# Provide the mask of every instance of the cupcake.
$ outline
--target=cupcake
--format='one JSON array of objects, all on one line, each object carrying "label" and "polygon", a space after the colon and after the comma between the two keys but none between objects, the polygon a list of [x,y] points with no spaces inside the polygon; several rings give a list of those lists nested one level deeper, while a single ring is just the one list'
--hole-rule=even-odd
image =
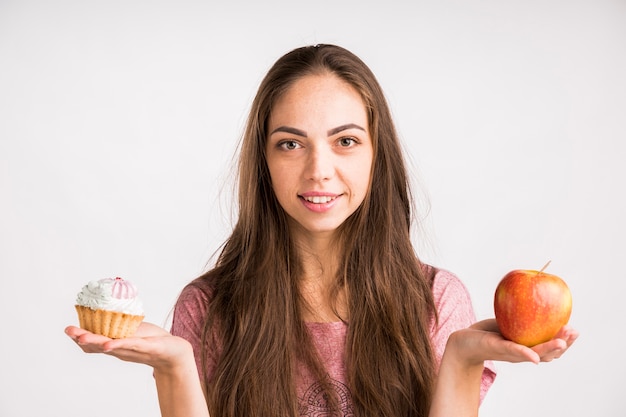
[{"label": "cupcake", "polygon": [[144,318],[144,314],[141,300],[137,296],[138,292],[135,286],[130,282],[118,277],[116,278],[107,278],[89,282],[78,294],[75,307],[77,311],[80,327],[94,333],[117,339],[132,336]]}]

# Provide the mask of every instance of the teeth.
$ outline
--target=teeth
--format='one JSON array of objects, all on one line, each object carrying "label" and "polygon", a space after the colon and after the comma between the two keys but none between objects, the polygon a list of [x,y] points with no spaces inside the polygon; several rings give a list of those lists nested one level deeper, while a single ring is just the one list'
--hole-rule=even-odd
[{"label": "teeth", "polygon": [[305,200],[315,204],[322,204],[327,203],[335,199],[335,197],[327,196],[311,196],[309,197],[304,197]]}]

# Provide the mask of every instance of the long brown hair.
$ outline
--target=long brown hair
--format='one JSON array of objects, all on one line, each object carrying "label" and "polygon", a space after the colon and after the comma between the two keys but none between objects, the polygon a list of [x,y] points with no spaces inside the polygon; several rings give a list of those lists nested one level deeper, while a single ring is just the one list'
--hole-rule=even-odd
[{"label": "long brown hair", "polygon": [[278,60],[263,79],[253,102],[241,145],[238,176],[238,218],[231,236],[225,243],[214,268],[198,279],[210,281],[213,289],[204,329],[202,358],[215,354],[216,366],[213,375],[205,375],[204,382],[210,414],[221,417],[250,416],[298,416],[298,406],[293,373],[300,360],[322,378],[323,371],[301,317],[303,302],[297,284],[302,269],[296,247],[291,239],[286,215],[274,195],[265,156],[268,121],[274,104],[294,82],[305,75],[331,73],[348,83],[361,94],[369,117],[369,130],[373,141],[374,155],[369,193],[359,208],[339,229],[342,254],[334,294],[343,288],[347,297],[346,370],[356,416],[427,416],[429,408],[435,371],[430,336],[430,321],[435,314],[431,290],[431,277],[416,255],[411,242],[410,231],[413,212],[409,183],[400,145],[383,92],[371,71],[358,57],[345,49],[332,45],[316,45],[295,49]]}]

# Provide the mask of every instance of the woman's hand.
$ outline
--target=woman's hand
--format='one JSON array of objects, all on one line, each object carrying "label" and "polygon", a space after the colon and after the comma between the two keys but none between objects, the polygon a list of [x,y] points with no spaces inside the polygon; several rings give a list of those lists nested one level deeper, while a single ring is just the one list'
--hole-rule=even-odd
[{"label": "woman's hand", "polygon": [[484,367],[484,362],[488,360],[514,362],[530,362],[534,363],[547,362],[559,357],[572,345],[578,336],[578,332],[568,326],[563,327],[552,340],[530,348],[505,339],[500,334],[495,318],[478,322],[468,328],[454,332],[450,336],[440,366],[430,413],[430,417],[455,416],[478,416],[480,385]]},{"label": "woman's hand", "polygon": [[448,346],[464,357],[468,364],[477,364],[489,360],[513,362],[515,363],[528,361],[533,363],[548,362],[561,356],[574,343],[578,336],[578,332],[569,326],[564,326],[552,340],[529,348],[503,338],[499,331],[495,319],[488,319],[476,323],[468,328],[456,332],[451,335]]},{"label": "woman's hand", "polygon": [[162,417],[209,417],[208,409],[202,389],[191,344],[182,338],[172,335],[164,329],[150,323],[142,322],[134,336],[122,339],[111,339],[107,337],[95,334],[74,326],[70,326],[65,329],[65,333],[86,353],[104,353],[118,358],[122,360],[145,364],[153,367]]},{"label": "woman's hand", "polygon": [[172,335],[164,329],[150,323],[142,322],[135,334],[131,337],[120,339],[111,339],[74,326],[68,326],[64,331],[85,353],[104,353],[118,358],[125,361],[140,363],[151,366],[157,370],[167,371],[172,369],[193,357],[193,351],[190,344],[186,340]]},{"label": "woman's hand", "polygon": [[548,362],[559,357],[566,352],[579,336],[578,332],[570,326],[565,325],[557,334],[553,339],[545,343],[530,348],[538,354],[541,362]]}]

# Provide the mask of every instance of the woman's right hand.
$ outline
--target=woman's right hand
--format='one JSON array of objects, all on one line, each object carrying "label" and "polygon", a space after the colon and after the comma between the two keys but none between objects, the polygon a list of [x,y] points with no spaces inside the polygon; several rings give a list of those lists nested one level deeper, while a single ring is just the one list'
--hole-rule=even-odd
[{"label": "woman's right hand", "polygon": [[118,358],[122,360],[145,364],[153,367],[162,417],[210,417],[197,370],[192,347],[189,342],[182,338],[172,335],[164,329],[153,324],[142,322],[135,334],[131,337],[120,339],[111,339],[107,337],[95,334],[75,326],[68,326],[64,331],[85,353],[104,353]]},{"label": "woman's right hand", "polygon": [[64,331],[85,353],[104,353],[118,358],[125,361],[140,363],[152,366],[156,370],[169,371],[193,357],[193,351],[189,342],[182,338],[172,335],[163,328],[147,322],[142,322],[135,334],[131,337],[120,339],[113,339],[93,333],[75,326],[68,326]]}]

